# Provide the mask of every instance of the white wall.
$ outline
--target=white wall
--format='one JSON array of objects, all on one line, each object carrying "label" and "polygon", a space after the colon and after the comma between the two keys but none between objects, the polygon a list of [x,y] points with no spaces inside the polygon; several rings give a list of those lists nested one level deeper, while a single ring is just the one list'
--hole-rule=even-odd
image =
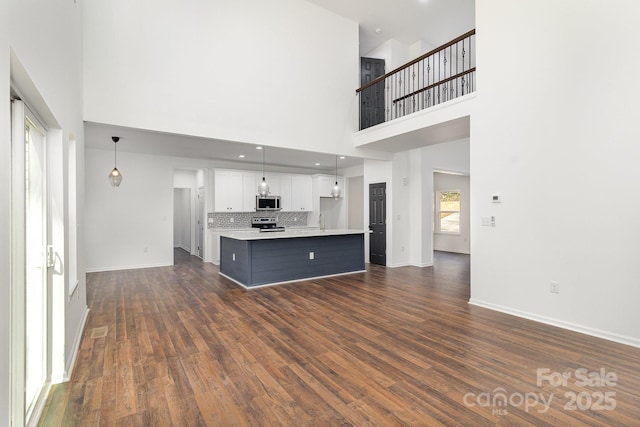
[{"label": "white wall", "polygon": [[[473,254],[471,301],[481,305],[640,346],[640,324],[637,305],[640,298],[637,238],[640,234],[640,195],[638,191],[640,148],[636,103],[640,96],[640,81],[635,77],[640,66],[640,56],[628,53],[636,51],[640,4],[632,0],[601,2],[576,0],[523,2],[499,0],[477,3],[478,91],[476,110],[471,119],[472,219],[471,249]],[[496,228],[479,226],[480,216],[496,216]],[[560,282],[560,294],[550,294],[551,280]],[[493,192],[503,193],[502,204],[490,203]],[[518,61],[505,61],[505,53],[517,53]]]},{"label": "white wall", "polygon": [[388,184],[394,191],[392,215],[388,215],[388,224],[393,230],[392,239],[388,239],[387,243],[392,249],[393,256],[387,259],[387,264],[392,267],[398,267],[410,264],[410,255],[411,223],[412,219],[409,179],[408,175],[410,170],[410,158],[411,154],[408,150],[400,153],[395,154],[392,164],[392,180]]},{"label": "white wall", "polygon": [[98,271],[173,265],[173,169],[169,158],[121,152],[118,158],[118,167],[124,179],[119,187],[111,187],[103,171],[109,171],[112,167],[111,152],[101,150],[87,149],[86,154],[87,175],[86,217],[87,271]]},{"label": "white wall", "polygon": [[347,228],[352,229],[365,229],[363,214],[364,200],[364,180],[362,175],[348,178],[345,178],[346,186],[348,192],[347,221]]},{"label": "white wall", "polygon": [[[76,271],[80,284],[71,300],[67,300],[69,273],[62,276],[63,286],[55,288],[53,311],[62,318],[62,331],[56,331],[54,347],[58,349],[54,357],[54,375],[63,376],[65,368],[69,368],[74,354],[74,346],[81,329],[86,305],[82,229],[84,219],[82,211],[84,191],[83,187],[84,169],[82,161],[84,138],[81,111],[81,98],[80,27],[81,9],[80,4],[61,0],[41,1],[35,0],[29,1],[8,0],[0,2],[0,100],[0,159],[0,180],[9,184],[11,171],[9,89],[12,76],[20,90],[25,92],[25,100],[39,113],[43,113],[45,122],[52,127],[52,142],[60,151],[57,159],[64,163],[55,166],[55,179],[64,181],[67,172],[64,161],[70,135],[76,140],[79,160],[77,206],[67,206],[61,211],[60,223],[56,223],[56,236],[65,236],[69,220],[68,209],[76,209],[76,218],[80,226],[78,240]],[[0,187],[0,296],[0,425],[9,425],[10,389],[10,311],[9,307],[11,278],[10,271],[10,218],[9,214],[11,190],[10,184]],[[67,266],[70,247],[66,243],[55,248]],[[65,203],[67,188],[57,194],[57,203]],[[12,74],[12,66],[23,69],[21,73]],[[11,51],[15,54],[12,62]]]},{"label": "white wall", "polygon": [[460,190],[460,234],[438,233],[437,231],[433,236],[433,240],[434,250],[468,254],[470,253],[470,177],[465,175],[452,174],[446,173],[434,173],[434,196],[437,191]]},{"label": "white wall", "polygon": [[395,39],[391,39],[364,55],[364,57],[383,59],[385,60],[385,73],[388,73],[410,61],[412,59],[409,45],[404,44]]},{"label": "white wall", "polygon": [[[296,0],[247,0],[240,2],[201,0],[165,0],[154,2],[152,8],[145,2],[87,0],[84,5],[84,60],[85,120],[183,134],[324,152],[340,148],[346,154],[353,153],[352,135],[357,125],[357,101],[355,90],[359,85],[358,24],[304,1]],[[335,141],[335,146],[327,147],[327,141]]]}]

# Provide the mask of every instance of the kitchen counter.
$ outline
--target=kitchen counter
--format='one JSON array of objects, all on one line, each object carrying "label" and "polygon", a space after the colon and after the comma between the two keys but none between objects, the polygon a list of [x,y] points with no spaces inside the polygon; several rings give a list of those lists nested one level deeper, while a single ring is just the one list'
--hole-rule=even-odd
[{"label": "kitchen counter", "polygon": [[364,264],[364,230],[339,229],[322,231],[318,229],[288,229],[280,232],[261,232],[257,230],[237,230],[220,232],[220,274],[247,288],[251,288],[337,275],[356,273],[365,271]]},{"label": "kitchen counter", "polygon": [[335,229],[322,231],[317,228],[296,228],[298,229],[288,228],[283,231],[261,232],[255,229],[251,230],[237,230],[223,231],[219,232],[220,236],[238,240],[255,240],[272,239],[293,238],[312,237],[357,234],[363,234],[364,230],[346,229]]}]

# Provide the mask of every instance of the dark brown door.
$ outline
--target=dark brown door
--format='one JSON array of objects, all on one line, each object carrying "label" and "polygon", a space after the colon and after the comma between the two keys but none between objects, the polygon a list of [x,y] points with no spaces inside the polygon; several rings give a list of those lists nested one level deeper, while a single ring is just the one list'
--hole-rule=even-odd
[{"label": "dark brown door", "polygon": [[369,184],[369,227],[372,232],[370,235],[370,262],[381,265],[386,265],[386,183]]},{"label": "dark brown door", "polygon": [[[384,80],[361,91],[360,96],[360,129],[364,129],[375,125],[385,121],[385,105]],[[361,57],[361,87],[377,78],[385,74],[385,63],[384,59],[367,58]]]}]

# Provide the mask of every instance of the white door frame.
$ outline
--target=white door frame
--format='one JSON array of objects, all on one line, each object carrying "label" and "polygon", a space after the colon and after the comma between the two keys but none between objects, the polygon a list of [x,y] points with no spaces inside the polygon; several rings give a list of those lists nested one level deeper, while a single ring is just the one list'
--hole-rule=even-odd
[{"label": "white door frame", "polygon": [[[46,380],[28,420],[26,418],[25,384],[26,354],[26,297],[25,293],[26,273],[26,223],[25,219],[26,209],[25,163],[26,159],[24,133],[26,115],[45,136],[45,153],[43,161],[43,171],[45,184],[43,188],[46,211],[49,212],[49,204],[47,179],[48,173],[48,158],[46,147],[46,129],[21,100],[12,100],[12,122],[11,199],[11,255],[10,292],[11,296],[10,307],[10,335],[11,421],[13,426],[36,425],[44,406],[50,386],[51,372],[51,312],[50,275],[48,271],[45,276],[47,281],[45,298],[47,307],[45,332],[47,341],[46,350]],[[45,213],[46,235],[48,245],[50,239],[48,214]]]}]

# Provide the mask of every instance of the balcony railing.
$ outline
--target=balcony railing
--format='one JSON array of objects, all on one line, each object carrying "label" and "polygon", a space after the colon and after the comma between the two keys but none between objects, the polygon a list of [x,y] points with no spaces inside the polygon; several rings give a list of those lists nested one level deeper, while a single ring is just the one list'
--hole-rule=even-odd
[{"label": "balcony railing", "polygon": [[475,90],[475,29],[474,29],[396,69],[375,79],[355,91],[359,95],[360,115],[360,130],[413,113],[467,94]]}]

